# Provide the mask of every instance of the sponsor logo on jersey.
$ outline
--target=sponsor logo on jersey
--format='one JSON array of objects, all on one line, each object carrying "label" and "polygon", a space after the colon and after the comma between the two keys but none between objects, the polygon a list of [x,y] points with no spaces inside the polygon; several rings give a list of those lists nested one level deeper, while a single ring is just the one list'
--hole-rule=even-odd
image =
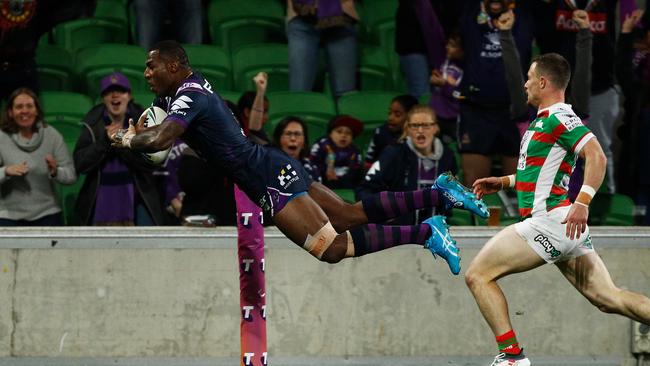
[{"label": "sponsor logo on jersey", "polygon": [[170,109],[170,114],[175,114],[186,115],[185,109],[189,109],[190,105],[193,101],[191,98],[185,95],[181,95],[175,100],[173,102]]},{"label": "sponsor logo on jersey", "polygon": [[567,130],[567,131],[571,131],[577,127],[581,126],[583,124],[582,123],[581,119],[574,114],[570,113],[557,113],[556,116],[560,122],[564,125]]},{"label": "sponsor logo on jersey", "polygon": [[552,258],[555,258],[561,255],[561,252],[555,248],[551,242],[550,242],[549,238],[541,234],[538,234],[533,240],[539,243],[544,247],[545,251],[546,252],[550,254]]},{"label": "sponsor logo on jersey", "polygon": [[278,173],[278,178],[280,186],[284,188],[288,188],[292,183],[300,179],[299,178],[297,174],[297,173],[290,164],[288,164],[283,168],[281,169],[279,175]]},{"label": "sponsor logo on jersey", "polygon": [[541,120],[537,122],[536,123],[534,128],[544,129],[543,128],[543,121]]}]

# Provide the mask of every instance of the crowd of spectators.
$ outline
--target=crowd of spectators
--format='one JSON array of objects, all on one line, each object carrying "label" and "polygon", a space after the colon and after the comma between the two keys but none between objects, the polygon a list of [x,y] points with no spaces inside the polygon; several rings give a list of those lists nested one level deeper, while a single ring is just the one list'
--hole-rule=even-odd
[{"label": "crowd of spectators", "polygon": [[[461,172],[465,184],[495,173],[507,175],[516,171],[521,135],[536,112],[526,104],[523,75],[535,53],[559,52],[571,62],[573,74],[568,102],[600,141],[609,161],[604,191],[625,193],[642,209],[650,204],[649,145],[642,142],[650,135],[650,21],[632,0],[396,0],[394,52],[404,86],[387,106],[386,123],[371,131],[357,115],[336,115],[327,123],[325,135],[310,138],[305,116],[290,115],[270,121],[269,114],[274,109],[266,94],[270,77],[262,71],[251,80],[256,89],[242,93],[238,100],[226,101],[250,140],[259,144],[271,144],[302,163],[313,179],[335,189],[354,190],[357,200],[373,192],[415,190],[431,184],[442,171]],[[211,168],[181,141],[177,141],[163,166],[152,166],[137,153],[112,147],[107,136],[140,117],[146,106],[133,103],[129,79],[118,71],[105,76],[100,82],[101,100],[82,120],[81,134],[72,152],[67,149],[60,134],[44,120],[35,75],[34,52],[39,38],[56,23],[92,13],[93,3],[83,5],[67,0],[46,22],[40,20],[53,2],[42,0],[25,3],[23,22],[0,27],[0,80],[4,108],[0,136],[0,225],[63,225],[62,207],[56,196],[55,184],[73,184],[78,176],[83,179],[74,210],[79,225],[233,225],[235,218],[233,186],[223,173]],[[354,0],[287,0],[286,32],[290,91],[314,91],[320,53],[323,48],[333,99],[358,89],[358,52],[363,14],[357,11]],[[208,34],[204,19],[205,2],[134,0],[138,44],[147,48],[168,34],[184,43],[205,43]],[[433,213],[420,212],[393,220],[402,224],[419,222]],[[354,144],[364,131],[372,138],[367,146]],[[570,185],[579,187],[580,165]],[[361,2],[368,9],[372,1]],[[220,85],[211,85],[218,94]]]}]

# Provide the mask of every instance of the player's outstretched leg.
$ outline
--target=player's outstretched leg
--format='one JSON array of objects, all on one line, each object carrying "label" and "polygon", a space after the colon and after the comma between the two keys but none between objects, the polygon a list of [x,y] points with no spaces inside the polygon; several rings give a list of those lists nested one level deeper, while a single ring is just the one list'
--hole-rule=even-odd
[{"label": "player's outstretched leg", "polygon": [[451,271],[454,275],[458,275],[460,271],[460,251],[455,242],[450,235],[446,221],[444,216],[434,216],[422,222],[429,225],[431,229],[431,235],[424,244],[424,248],[429,249],[434,256],[438,255],[444,259],[448,264]]},{"label": "player's outstretched leg", "polygon": [[472,212],[480,217],[485,218],[489,218],[489,211],[485,203],[467,188],[460,183],[451,173],[445,173],[440,175],[439,175],[432,187],[432,188],[436,190],[444,208],[447,211],[453,208],[458,208],[467,210]]}]

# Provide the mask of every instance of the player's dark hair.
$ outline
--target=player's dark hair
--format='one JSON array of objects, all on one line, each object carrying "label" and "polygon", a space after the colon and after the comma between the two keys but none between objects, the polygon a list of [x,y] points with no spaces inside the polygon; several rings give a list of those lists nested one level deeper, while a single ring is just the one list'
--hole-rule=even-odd
[{"label": "player's dark hair", "polygon": [[286,116],[278,123],[274,130],[273,135],[273,144],[279,148],[281,147],[280,142],[281,137],[289,123],[294,122],[299,124],[302,126],[304,139],[304,145],[301,149],[299,153],[299,157],[302,158],[306,157],[308,154],[308,131],[307,126],[305,122],[302,118],[295,116]]},{"label": "player's dark hair", "polygon": [[563,90],[567,88],[571,77],[571,68],[567,60],[562,56],[556,53],[548,53],[537,56],[533,59],[533,63],[536,63],[536,73],[549,79],[552,84],[557,88]]},{"label": "player's dark hair", "polygon": [[184,49],[181,44],[176,41],[172,40],[164,40],[155,44],[149,51],[157,50],[162,58],[170,60],[178,61],[180,65],[189,68],[190,66],[189,60],[185,50]]}]

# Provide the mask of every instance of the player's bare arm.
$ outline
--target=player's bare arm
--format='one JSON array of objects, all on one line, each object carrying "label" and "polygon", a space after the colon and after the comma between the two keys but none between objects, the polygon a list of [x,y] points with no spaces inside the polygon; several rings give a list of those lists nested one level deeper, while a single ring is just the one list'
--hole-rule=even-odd
[{"label": "player's bare arm", "polygon": [[581,150],[578,155],[585,160],[585,168],[583,186],[579,195],[562,223],[566,223],[566,234],[568,238],[573,239],[578,237],[586,230],[589,211],[588,206],[591,200],[602,183],[605,175],[607,159],[600,145],[596,139],[592,138]]},{"label": "player's bare arm", "polygon": [[185,129],[177,123],[165,121],[159,125],[146,128],[142,127],[138,133],[136,125],[131,124],[128,130],[121,130],[110,138],[114,141],[113,145],[117,147],[123,147],[144,152],[152,152],[161,151],[169,148],[183,133]]}]

